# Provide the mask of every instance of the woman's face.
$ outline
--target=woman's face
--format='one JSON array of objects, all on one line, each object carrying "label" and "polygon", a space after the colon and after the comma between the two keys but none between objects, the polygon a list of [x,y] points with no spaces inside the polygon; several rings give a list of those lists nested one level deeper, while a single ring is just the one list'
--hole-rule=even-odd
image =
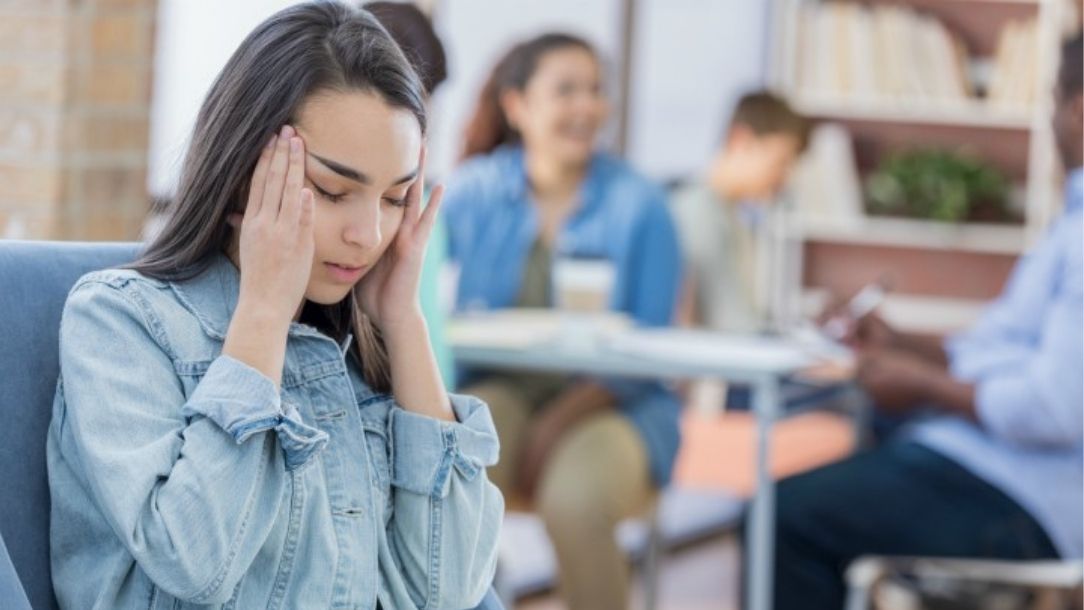
[{"label": "woman's face", "polygon": [[363,92],[328,92],[311,96],[300,108],[295,126],[305,145],[305,186],[314,193],[314,260],[305,299],[321,304],[339,303],[377,262],[395,237],[403,217],[407,191],[417,177],[422,136],[417,119],[410,111],[390,106],[375,94]]},{"label": "woman's face", "polygon": [[523,91],[510,90],[502,96],[502,106],[513,127],[518,130],[531,153],[545,156],[564,164],[585,164],[594,150],[598,132],[607,119],[609,108],[603,92],[599,63],[593,54],[579,47],[567,47],[544,53]]}]

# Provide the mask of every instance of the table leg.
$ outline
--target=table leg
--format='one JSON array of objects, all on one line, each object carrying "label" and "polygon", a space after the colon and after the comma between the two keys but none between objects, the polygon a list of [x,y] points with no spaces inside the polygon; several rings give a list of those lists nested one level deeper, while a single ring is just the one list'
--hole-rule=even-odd
[{"label": "table leg", "polygon": [[746,588],[749,610],[770,610],[772,606],[772,591],[775,521],[775,483],[770,471],[770,435],[773,424],[781,410],[781,396],[779,380],[773,376],[761,380],[753,386],[753,406],[757,424],[756,455],[756,486],[750,522],[746,540],[746,551],[749,555]]}]

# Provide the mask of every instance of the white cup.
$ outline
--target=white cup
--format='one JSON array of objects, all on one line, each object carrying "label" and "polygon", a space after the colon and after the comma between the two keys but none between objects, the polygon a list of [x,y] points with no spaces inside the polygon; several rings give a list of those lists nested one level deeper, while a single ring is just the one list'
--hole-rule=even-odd
[{"label": "white cup", "polygon": [[616,280],[616,268],[608,259],[592,258],[559,257],[554,260],[553,269],[553,293],[555,306],[562,311],[581,313],[595,313],[608,310]]},{"label": "white cup", "polygon": [[561,313],[560,342],[565,348],[580,351],[590,351],[596,349],[601,338],[601,326],[596,323],[598,318],[609,309],[616,279],[616,268],[609,259],[593,258],[558,257],[554,260],[552,273],[554,305]]}]

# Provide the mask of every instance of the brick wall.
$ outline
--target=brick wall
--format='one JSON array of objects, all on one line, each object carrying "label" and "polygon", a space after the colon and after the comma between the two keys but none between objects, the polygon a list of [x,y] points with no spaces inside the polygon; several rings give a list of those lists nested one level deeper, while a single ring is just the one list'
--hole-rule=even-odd
[{"label": "brick wall", "polygon": [[137,238],[149,205],[146,190],[147,149],[155,0],[0,0],[0,238],[107,240],[124,240]]}]

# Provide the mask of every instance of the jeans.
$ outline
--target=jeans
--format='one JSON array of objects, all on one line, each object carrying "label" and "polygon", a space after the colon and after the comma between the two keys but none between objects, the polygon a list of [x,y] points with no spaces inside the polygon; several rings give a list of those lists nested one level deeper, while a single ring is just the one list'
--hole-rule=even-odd
[{"label": "jeans", "polygon": [[1013,560],[1058,558],[1057,551],[1039,524],[1009,497],[949,459],[917,443],[896,441],[853,457],[782,481],[778,488],[778,521],[775,555],[774,599],[777,610],[837,610],[843,607],[845,596],[844,571],[851,561],[865,554],[987,558]]}]

